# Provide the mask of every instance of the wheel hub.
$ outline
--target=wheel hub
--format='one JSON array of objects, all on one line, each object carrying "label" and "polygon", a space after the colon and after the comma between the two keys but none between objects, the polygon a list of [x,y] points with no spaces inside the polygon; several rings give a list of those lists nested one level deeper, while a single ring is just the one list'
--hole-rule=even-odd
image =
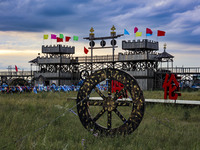
[{"label": "wheel hub", "polygon": [[116,107],[116,105],[113,99],[111,98],[113,97],[107,97],[104,101],[103,107],[104,105],[105,110],[109,111],[113,111]]}]

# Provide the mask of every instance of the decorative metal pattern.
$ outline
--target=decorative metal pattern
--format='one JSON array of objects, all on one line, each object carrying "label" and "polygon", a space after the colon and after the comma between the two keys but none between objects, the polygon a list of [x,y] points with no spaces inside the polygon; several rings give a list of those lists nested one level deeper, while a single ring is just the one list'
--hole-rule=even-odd
[{"label": "decorative metal pattern", "polygon": [[47,71],[50,72],[56,72],[57,68],[56,70],[56,66],[52,65],[50,65],[47,67]]},{"label": "decorative metal pattern", "polygon": [[[138,84],[136,80],[130,75],[125,72],[115,69],[107,68],[105,69],[99,70],[95,72],[86,78],[84,82],[80,88],[79,92],[77,96],[77,109],[80,120],[84,127],[88,130],[96,134],[97,133],[100,135],[110,135],[112,136],[118,134],[123,134],[123,135],[132,133],[139,125],[143,117],[144,113],[144,100],[143,93]],[[111,84],[112,80],[116,80],[124,85],[124,89],[119,92],[111,93]],[[107,91],[107,95],[102,91],[100,91],[97,85],[103,82],[107,82],[108,86]],[[130,112],[129,117],[125,117],[121,111],[120,113],[120,107],[132,108]],[[125,89],[128,92],[131,100],[119,100],[119,98],[123,93]],[[90,95],[94,91],[104,100],[91,100]],[[118,117],[121,123],[118,127],[113,127],[113,115]],[[103,115],[107,118],[105,126],[102,126],[98,121]],[[90,111],[90,107],[98,107],[99,112],[94,116]]]}]

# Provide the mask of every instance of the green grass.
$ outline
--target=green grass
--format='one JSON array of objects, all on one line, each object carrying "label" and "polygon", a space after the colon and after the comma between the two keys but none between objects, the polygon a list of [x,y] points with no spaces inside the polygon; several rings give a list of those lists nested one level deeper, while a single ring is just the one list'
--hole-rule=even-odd
[{"label": "green grass", "polygon": [[[76,149],[101,150],[130,150],[128,149],[139,150],[164,149],[169,150],[174,149],[179,150],[196,150],[200,149],[200,111],[199,107],[187,107],[174,105],[150,104],[146,106],[144,118],[137,130],[130,135],[125,136],[107,137],[95,137],[84,128],[77,115],[65,110],[74,106],[76,102],[68,99],[69,97],[73,97],[77,94],[76,92],[66,93],[42,93],[34,94],[32,93],[16,94],[11,95],[5,94],[0,95],[0,150],[4,145],[6,150],[11,150],[16,149],[23,150],[65,150],[67,149],[72,150]],[[145,98],[163,98],[163,92],[159,91],[153,92],[144,91]],[[192,95],[195,100],[200,100],[199,91],[195,92],[185,92],[181,95],[183,99],[191,99]],[[84,146],[81,144],[84,138]],[[60,116],[56,121],[55,118],[59,116]],[[34,131],[37,129],[41,129],[36,132]],[[76,107],[74,107],[74,111],[76,112]],[[48,123],[51,123],[47,126],[44,126]],[[20,138],[26,136],[23,140]],[[19,139],[20,141],[14,142]]]},{"label": "green grass", "polygon": [[[185,91],[180,91],[181,95],[182,96],[178,96],[178,99],[181,100],[200,100],[200,91],[195,91],[191,92]],[[144,92],[144,97],[150,99],[164,99],[164,91],[144,91],[143,94]]]}]

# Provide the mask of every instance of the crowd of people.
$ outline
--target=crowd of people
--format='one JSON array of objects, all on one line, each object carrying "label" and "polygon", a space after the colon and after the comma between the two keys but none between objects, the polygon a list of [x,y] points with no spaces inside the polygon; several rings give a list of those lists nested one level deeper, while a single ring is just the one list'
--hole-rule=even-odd
[{"label": "crowd of people", "polygon": [[80,86],[71,85],[69,86],[70,85],[65,85],[57,86],[54,84],[50,86],[39,85],[35,86],[24,86],[26,85],[22,86],[17,85],[15,86],[10,86],[6,84],[4,84],[0,86],[0,92],[3,93],[17,93],[30,92],[34,92],[36,94],[39,92],[52,92],[50,91],[55,92],[59,92],[63,91],[61,92],[77,91],[79,90]]},{"label": "crowd of people", "polygon": [[[34,92],[36,95],[39,92],[65,92],[74,91],[78,91],[83,82],[84,81],[82,81],[77,84],[79,85],[62,85],[58,86],[54,84],[48,86],[42,85],[44,84],[33,86],[24,85],[22,86],[18,85],[14,86],[11,86],[4,83],[1,85],[0,86],[0,93],[6,94],[13,93],[17,93],[30,92]],[[95,86],[101,91],[106,91],[108,89],[108,85],[107,83],[102,85],[98,84]],[[115,90],[115,86],[113,85],[111,86],[113,86],[112,90]]]}]

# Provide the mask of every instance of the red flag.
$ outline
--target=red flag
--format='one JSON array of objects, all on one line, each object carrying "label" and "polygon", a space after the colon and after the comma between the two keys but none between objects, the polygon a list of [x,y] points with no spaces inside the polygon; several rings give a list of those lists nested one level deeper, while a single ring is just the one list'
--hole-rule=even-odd
[{"label": "red flag", "polygon": [[15,68],[16,72],[18,72],[18,68],[15,64]]},{"label": "red flag", "polygon": [[87,54],[89,52],[88,49],[87,50],[84,46],[84,53]]},{"label": "red flag", "polygon": [[67,42],[72,38],[67,36],[66,36],[65,39],[66,43]]},{"label": "red flag", "polygon": [[158,30],[157,32],[157,36],[165,36],[165,31]]},{"label": "red flag", "polygon": [[57,42],[63,42],[63,39],[58,37],[57,38]]},{"label": "red flag", "polygon": [[152,35],[153,33],[151,29],[147,28],[146,29],[146,34],[148,34]]}]

